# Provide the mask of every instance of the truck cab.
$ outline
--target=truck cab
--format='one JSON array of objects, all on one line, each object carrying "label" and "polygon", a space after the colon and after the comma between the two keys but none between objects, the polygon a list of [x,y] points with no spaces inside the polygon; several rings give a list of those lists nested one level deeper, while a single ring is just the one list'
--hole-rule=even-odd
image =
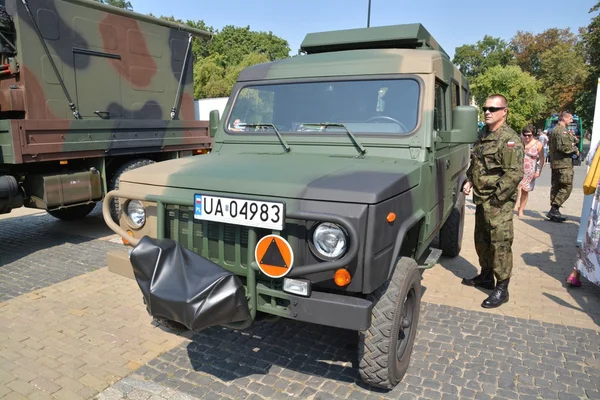
[{"label": "truck cab", "polygon": [[249,67],[241,71],[222,115],[212,111],[208,128],[214,140],[212,152],[202,157],[161,162],[123,174],[120,190],[107,194],[123,201],[119,225],[112,223],[105,207],[105,220],[130,246],[129,250],[108,253],[109,270],[136,279],[150,314],[160,321],[170,321],[194,330],[213,325],[247,328],[260,316],[280,317],[358,331],[359,375],[370,385],[391,389],[401,380],[408,367],[417,330],[421,295],[421,273],[436,263],[440,255],[455,256],[461,251],[465,198],[461,191],[469,161],[469,146],[477,138],[477,110],[468,105],[468,84],[446,53],[420,23],[307,34],[298,56]]}]

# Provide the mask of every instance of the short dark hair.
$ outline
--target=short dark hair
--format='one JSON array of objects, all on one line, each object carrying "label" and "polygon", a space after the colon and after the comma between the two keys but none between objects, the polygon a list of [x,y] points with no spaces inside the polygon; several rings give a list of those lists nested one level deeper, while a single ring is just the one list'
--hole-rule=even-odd
[{"label": "short dark hair", "polygon": [[559,120],[562,121],[564,121],[567,116],[572,116],[572,114],[568,111],[562,111],[559,116]]},{"label": "short dark hair", "polygon": [[533,125],[528,125],[523,128],[521,133],[523,134],[527,132],[534,134],[535,133],[535,129]]}]

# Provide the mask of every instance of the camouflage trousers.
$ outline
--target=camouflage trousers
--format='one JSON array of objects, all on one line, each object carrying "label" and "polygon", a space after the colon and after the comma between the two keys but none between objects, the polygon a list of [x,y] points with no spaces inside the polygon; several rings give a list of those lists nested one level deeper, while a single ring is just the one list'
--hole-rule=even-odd
[{"label": "camouflage trousers", "polygon": [[514,201],[508,201],[498,207],[494,206],[487,202],[476,206],[474,239],[476,251],[478,255],[482,273],[492,271],[498,281],[510,278],[513,265],[512,245],[514,236],[513,225],[513,210],[515,203]]},{"label": "camouflage trousers", "polygon": [[572,167],[568,168],[552,169],[551,182],[551,186],[550,203],[559,207],[568,199],[571,193],[573,185],[573,179],[574,171]]}]

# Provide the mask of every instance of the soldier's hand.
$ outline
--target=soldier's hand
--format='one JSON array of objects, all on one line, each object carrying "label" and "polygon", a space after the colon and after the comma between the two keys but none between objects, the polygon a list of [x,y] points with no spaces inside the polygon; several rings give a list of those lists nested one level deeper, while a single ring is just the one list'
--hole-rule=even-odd
[{"label": "soldier's hand", "polygon": [[470,195],[471,193],[472,188],[472,184],[471,182],[467,180],[463,185],[463,186],[462,190],[465,195]]}]

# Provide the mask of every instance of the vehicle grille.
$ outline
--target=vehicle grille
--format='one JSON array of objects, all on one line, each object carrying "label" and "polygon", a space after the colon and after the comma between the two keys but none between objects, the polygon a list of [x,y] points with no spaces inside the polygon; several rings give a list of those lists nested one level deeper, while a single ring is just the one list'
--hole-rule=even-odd
[{"label": "vehicle grille", "polygon": [[[193,207],[166,205],[165,238],[172,239],[178,242],[185,247],[220,265],[247,269],[249,256],[248,251],[248,236],[249,228],[244,226],[207,221],[194,220],[193,215]],[[288,239],[293,248],[297,242],[298,225],[286,222],[286,228],[280,235]],[[257,240],[274,232],[269,230],[257,229]],[[252,248],[251,260],[254,258]]]}]

